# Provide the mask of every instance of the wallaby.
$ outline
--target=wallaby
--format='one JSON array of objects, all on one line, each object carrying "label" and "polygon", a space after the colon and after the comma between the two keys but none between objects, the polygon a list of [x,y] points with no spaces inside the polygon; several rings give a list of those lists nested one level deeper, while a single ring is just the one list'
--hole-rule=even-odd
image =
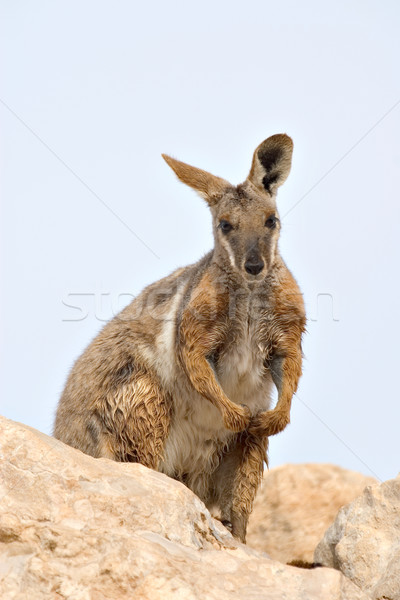
[{"label": "wallaby", "polygon": [[[304,304],[298,286],[279,254],[278,243],[280,224],[275,200],[278,187],[285,181],[290,171],[293,143],[286,134],[278,134],[266,139],[255,150],[249,175],[245,182],[235,187],[225,180],[167,156],[162,156],[181,181],[193,188],[207,201],[212,214],[215,248],[196,263],[180,269],[148,287],[101,331],[74,365],[58,406],[54,434],[60,440],[93,456],[140,463],[183,482],[201,498],[209,508],[219,510],[219,517],[239,540],[245,542],[247,522],[267,457],[268,437],[284,429],[290,418],[291,401],[300,377],[302,360],[301,339],[305,324]],[[270,410],[273,383],[279,392],[276,407]]]}]

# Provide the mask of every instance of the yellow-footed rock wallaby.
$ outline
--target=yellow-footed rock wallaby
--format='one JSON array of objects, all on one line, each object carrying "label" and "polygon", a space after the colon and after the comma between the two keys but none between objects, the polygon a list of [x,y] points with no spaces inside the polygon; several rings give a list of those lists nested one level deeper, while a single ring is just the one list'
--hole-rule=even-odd
[{"label": "yellow-footed rock wallaby", "polygon": [[[101,331],[74,365],[58,406],[54,432],[56,438],[93,456],[140,463],[183,482],[211,508],[219,509],[219,517],[239,540],[245,541],[247,522],[267,457],[268,437],[284,429],[289,422],[292,397],[297,388],[302,364],[301,339],[305,324],[303,300],[297,284],[279,254],[278,243],[280,224],[276,203],[276,191],[290,172],[293,144],[288,135],[278,134],[266,139],[255,150],[249,175],[243,184],[233,186],[225,180],[164,155],[165,160],[181,181],[193,188],[203,197],[211,209],[215,248],[196,263],[182,268],[148,287]],[[276,406],[271,408],[271,393],[274,384],[279,392]]]}]

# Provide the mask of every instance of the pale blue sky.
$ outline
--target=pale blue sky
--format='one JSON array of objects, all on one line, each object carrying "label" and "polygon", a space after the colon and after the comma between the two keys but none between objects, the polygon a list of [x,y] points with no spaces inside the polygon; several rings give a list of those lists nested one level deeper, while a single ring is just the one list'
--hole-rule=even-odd
[{"label": "pale blue sky", "polygon": [[395,1],[314,1],[182,2],[39,1],[1,2],[1,86],[0,90],[2,231],[2,369],[1,414],[50,433],[57,402],[72,363],[106,320],[148,283],[198,258],[212,246],[209,210],[192,191],[178,183],[159,155],[164,151],[237,184],[247,176],[254,148],[271,133],[288,132],[295,144],[292,174],[277,196],[283,223],[281,252],[304,292],[309,320],[304,346],[304,374],[293,409],[291,425],[270,443],[270,465],[288,462],[331,462],[387,480],[399,472],[399,328],[400,50],[400,4]]}]

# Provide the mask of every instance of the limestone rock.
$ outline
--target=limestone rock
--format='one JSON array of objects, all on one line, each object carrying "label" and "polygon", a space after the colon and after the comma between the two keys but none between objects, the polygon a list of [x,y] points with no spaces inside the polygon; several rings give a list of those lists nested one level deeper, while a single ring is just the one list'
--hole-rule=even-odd
[{"label": "limestone rock", "polygon": [[315,559],[325,565],[338,569],[374,599],[400,600],[400,475],[396,479],[367,487],[361,496],[348,505],[341,509],[335,521],[316,548]]},{"label": "limestone rock", "polygon": [[315,548],[326,530],[333,521],[339,509],[359,495],[366,486],[376,482],[373,478],[329,464],[290,464],[273,469],[265,474],[261,487],[256,498],[253,512],[250,518],[247,539],[247,545],[265,552],[272,558],[286,563],[292,560],[300,560],[312,562]]},{"label": "limestone rock", "polygon": [[361,591],[340,573],[332,569],[317,569],[309,571],[286,566],[236,542],[222,525],[213,519],[201,501],[182,484],[136,464],[122,464],[103,459],[94,459],[30,428],[0,418],[0,599],[5,600],[149,600],[225,600],[300,599],[353,600],[365,598]]}]

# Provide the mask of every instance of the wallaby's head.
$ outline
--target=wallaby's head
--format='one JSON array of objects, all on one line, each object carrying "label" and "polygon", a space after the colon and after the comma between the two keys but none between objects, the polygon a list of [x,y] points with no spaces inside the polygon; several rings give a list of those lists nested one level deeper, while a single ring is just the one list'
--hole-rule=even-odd
[{"label": "wallaby's head", "polygon": [[254,153],[250,172],[244,183],[234,186],[225,180],[165,155],[163,157],[181,181],[193,188],[206,200],[212,212],[215,242],[215,257],[224,268],[239,273],[248,281],[258,281],[264,279],[275,259],[280,228],[280,222],[276,204],[276,193],[278,188],[286,179],[290,171],[293,146],[292,139],[285,134],[278,134],[268,138],[257,147]]}]

